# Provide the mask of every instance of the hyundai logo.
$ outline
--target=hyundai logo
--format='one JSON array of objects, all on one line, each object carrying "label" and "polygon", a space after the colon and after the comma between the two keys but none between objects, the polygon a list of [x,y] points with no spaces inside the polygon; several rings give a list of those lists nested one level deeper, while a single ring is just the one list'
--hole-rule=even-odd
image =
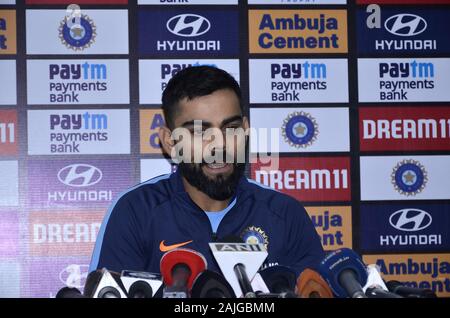
[{"label": "hyundai logo", "polygon": [[169,19],[166,25],[167,29],[172,33],[179,36],[186,37],[194,37],[202,35],[209,31],[211,25],[209,21],[205,18],[199,15],[193,14],[180,14]]},{"label": "hyundai logo", "polygon": [[68,186],[77,187],[86,187],[91,186],[99,182],[102,178],[102,174],[101,170],[94,166],[86,164],[73,164],[63,168],[59,171],[57,176],[60,182]]},{"label": "hyundai logo", "polygon": [[86,265],[70,264],[60,272],[59,277],[60,281],[64,284],[69,287],[73,287],[79,289],[83,288],[89,271],[89,267],[90,266]]},{"label": "hyundai logo", "polygon": [[413,232],[425,229],[432,223],[432,218],[430,214],[425,211],[417,209],[403,209],[395,212],[390,216],[389,221],[392,226],[398,230],[403,231]]},{"label": "hyundai logo", "polygon": [[417,35],[425,31],[427,27],[426,21],[421,17],[416,15],[410,14],[397,14],[387,19],[384,24],[387,31],[394,35],[408,37]]}]

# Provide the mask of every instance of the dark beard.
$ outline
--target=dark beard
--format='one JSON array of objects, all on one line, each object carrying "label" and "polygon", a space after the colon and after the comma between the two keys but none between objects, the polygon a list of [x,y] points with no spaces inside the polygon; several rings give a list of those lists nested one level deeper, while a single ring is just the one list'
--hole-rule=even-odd
[{"label": "dark beard", "polygon": [[177,166],[181,174],[189,183],[191,185],[207,195],[212,199],[220,201],[223,201],[232,197],[235,193],[238,184],[245,171],[245,163],[234,163],[232,173],[226,177],[220,174],[214,179],[209,178],[202,170],[204,163],[200,164],[189,164],[182,162]]}]

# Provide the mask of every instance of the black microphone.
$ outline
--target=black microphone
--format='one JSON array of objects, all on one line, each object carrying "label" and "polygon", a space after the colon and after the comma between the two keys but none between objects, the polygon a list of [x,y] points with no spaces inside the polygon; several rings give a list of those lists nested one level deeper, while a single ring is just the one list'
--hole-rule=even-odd
[{"label": "black microphone", "polygon": [[56,298],[89,298],[85,296],[78,290],[79,289],[68,287],[63,287],[63,288],[59,290],[55,297]]},{"label": "black microphone", "polygon": [[145,272],[129,270],[123,270],[121,273],[121,280],[125,287],[128,293],[129,298],[153,298],[160,294],[160,290],[162,285],[162,278],[160,274]]},{"label": "black microphone", "polygon": [[225,277],[213,271],[207,270],[198,275],[193,284],[191,291],[191,298],[236,298],[235,294],[231,286],[225,278]]},{"label": "black microphone", "polygon": [[[245,265],[241,263],[234,264],[233,270],[235,274],[243,294],[244,298],[256,298],[256,295],[251,285],[250,279],[249,279],[247,274]],[[220,243],[244,243],[241,237],[233,235],[229,235],[217,241]]]},{"label": "black microphone", "polygon": [[[279,298],[297,298],[295,293],[297,277],[295,271],[288,267],[278,265],[276,266],[269,267],[259,272],[270,292],[274,294]],[[258,297],[264,297],[264,294],[258,294]]]},{"label": "black microphone", "polygon": [[398,281],[392,280],[386,283],[387,288],[388,286],[389,291],[407,298],[437,298],[437,296],[433,291],[429,289],[425,289],[410,287],[405,285]]},{"label": "black microphone", "polygon": [[241,263],[239,263],[234,266],[234,271],[236,275],[240,287],[245,298],[256,298],[256,295],[251,285],[251,283],[248,277],[246,272],[245,265]]},{"label": "black microphone", "polygon": [[365,295],[369,298],[404,298],[401,296],[396,294],[385,290],[379,287],[375,286],[371,286],[366,289]]},{"label": "black microphone", "polygon": [[128,292],[129,298],[152,298],[153,294],[153,290],[149,283],[146,282],[142,280],[140,280],[131,284],[131,285]]},{"label": "black microphone", "polygon": [[101,270],[97,270],[90,273],[87,277],[84,289],[84,295],[90,298],[127,298],[126,290],[120,278],[120,274],[118,273],[108,271],[105,267]]}]

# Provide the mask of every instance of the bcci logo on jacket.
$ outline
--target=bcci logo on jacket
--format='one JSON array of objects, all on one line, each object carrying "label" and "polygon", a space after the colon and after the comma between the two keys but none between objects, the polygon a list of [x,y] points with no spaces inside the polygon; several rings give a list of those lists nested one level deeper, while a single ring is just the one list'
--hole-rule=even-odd
[{"label": "bcci logo on jacket", "polygon": [[264,246],[266,250],[268,249],[269,239],[267,235],[264,230],[260,227],[252,226],[250,226],[243,230],[241,237],[243,239],[244,243],[251,244],[264,244]]}]

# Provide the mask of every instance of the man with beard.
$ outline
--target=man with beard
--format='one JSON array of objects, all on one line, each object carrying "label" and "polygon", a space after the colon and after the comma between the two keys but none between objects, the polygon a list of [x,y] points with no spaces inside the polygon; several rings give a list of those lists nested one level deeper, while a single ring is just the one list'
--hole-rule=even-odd
[{"label": "man with beard", "polygon": [[164,253],[179,247],[189,248],[198,251],[206,258],[209,270],[221,272],[210,250],[208,243],[228,237],[240,237],[244,242],[264,244],[269,252],[265,265],[277,264],[291,267],[298,275],[306,268],[316,269],[324,255],[319,237],[303,206],[296,200],[286,195],[260,185],[244,176],[245,164],[246,138],[232,137],[234,142],[213,143],[214,139],[205,137],[210,130],[217,132],[215,138],[221,137],[231,130],[246,131],[249,127],[238,84],[232,76],[220,69],[208,66],[198,66],[184,69],[172,77],[163,93],[162,102],[166,125],[160,129],[159,136],[163,151],[179,163],[177,171],[171,174],[160,176],[138,185],[120,196],[107,213],[100,229],[91,262],[90,271],[105,267],[112,271],[131,270],[159,272],[160,260]]}]

